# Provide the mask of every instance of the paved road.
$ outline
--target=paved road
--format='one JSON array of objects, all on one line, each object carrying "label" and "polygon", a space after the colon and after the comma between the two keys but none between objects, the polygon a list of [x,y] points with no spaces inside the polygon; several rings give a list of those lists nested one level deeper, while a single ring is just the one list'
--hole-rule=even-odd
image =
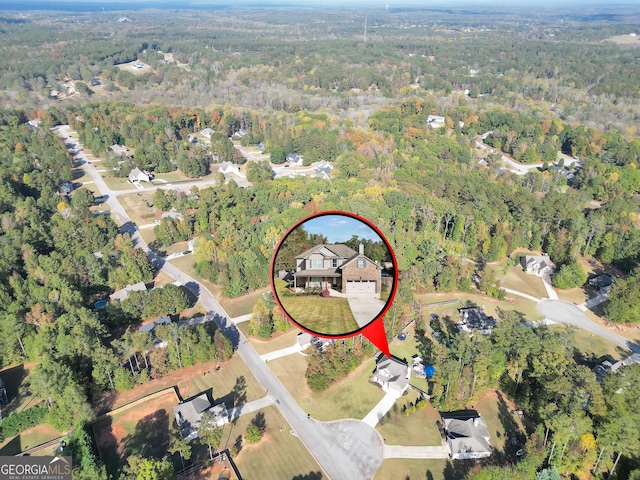
[{"label": "paved road", "polygon": [[[368,480],[372,478],[383,460],[383,444],[382,439],[376,430],[358,420],[342,420],[334,422],[320,422],[310,419],[237,328],[213,295],[194,279],[151,251],[132,223],[128,215],[117,199],[117,192],[113,192],[91,164],[85,163],[81,167],[93,180],[101,195],[109,195],[107,202],[121,230],[130,234],[136,246],[146,252],[152,264],[179,282],[195,294],[225,335],[231,340],[238,354],[265,390],[275,401],[278,409],[330,479],[337,480]],[[69,142],[69,126],[56,129],[59,135]],[[77,156],[86,161],[85,153],[80,150]]]},{"label": "paved road", "polygon": [[500,152],[487,145],[480,141],[476,141],[476,145],[477,147],[490,153],[496,153],[500,154],[503,162],[509,166],[509,170],[518,175],[523,175],[529,172],[530,170],[537,169],[543,165],[542,163],[532,164],[521,164],[514,161]]},{"label": "paved road", "polygon": [[450,457],[446,446],[413,446],[391,445],[384,445],[384,458],[386,459],[390,458],[421,459],[445,459]]},{"label": "paved road", "polygon": [[591,321],[576,305],[560,300],[555,300],[550,299],[543,300],[537,304],[538,311],[548,319],[558,323],[571,324],[590,331],[625,348],[640,354],[640,345],[637,344]]}]

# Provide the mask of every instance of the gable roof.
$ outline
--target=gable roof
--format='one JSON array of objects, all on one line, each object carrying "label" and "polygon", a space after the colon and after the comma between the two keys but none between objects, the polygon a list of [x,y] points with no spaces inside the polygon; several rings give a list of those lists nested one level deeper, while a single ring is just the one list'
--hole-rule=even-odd
[{"label": "gable roof", "polygon": [[173,408],[180,431],[182,437],[186,439],[192,439],[197,437],[197,428],[200,421],[202,413],[212,406],[208,399],[206,394],[202,392],[202,394],[190,400],[173,407]]},{"label": "gable roof", "polygon": [[545,268],[552,268],[553,264],[550,260],[549,255],[528,255],[523,257],[523,262],[526,269],[529,269],[537,264],[538,268],[541,270]]},{"label": "gable roof", "polygon": [[385,355],[380,355],[376,362],[376,368],[374,373],[378,380],[392,384],[393,384],[400,390],[404,390],[409,384],[410,371],[407,363],[400,359],[394,356],[388,357]]},{"label": "gable roof", "polygon": [[341,265],[340,266],[339,268],[342,269],[349,264],[355,260],[362,258],[376,266],[377,269],[382,270],[382,267],[378,264],[363,254],[355,254],[357,255],[351,258]]},{"label": "gable roof", "polygon": [[482,308],[474,307],[469,308],[463,308],[459,309],[462,321],[462,325],[466,327],[466,331],[472,329],[480,331],[482,333],[489,333],[490,330],[496,326],[497,322],[494,317],[486,315]]},{"label": "gable roof", "polygon": [[[297,255],[296,258],[308,258],[312,254],[318,252],[323,248],[325,248],[331,252],[336,257],[348,259],[358,255],[358,253],[350,247],[346,245],[342,244],[319,244],[307,250],[301,254]],[[329,258],[333,257],[327,256]]]},{"label": "gable roof", "polygon": [[451,457],[455,459],[459,459],[482,458],[491,455],[492,449],[489,443],[490,438],[487,426],[482,416],[473,410],[466,410],[468,411],[448,412],[441,413],[442,420]]}]

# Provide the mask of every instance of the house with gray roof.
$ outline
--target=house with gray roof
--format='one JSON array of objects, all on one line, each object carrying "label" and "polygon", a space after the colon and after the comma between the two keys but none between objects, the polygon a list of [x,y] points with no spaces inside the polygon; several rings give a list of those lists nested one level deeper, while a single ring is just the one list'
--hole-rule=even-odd
[{"label": "house with gray roof", "polygon": [[187,401],[183,402],[173,408],[177,424],[182,438],[186,440],[192,440],[198,437],[198,431],[204,412],[212,413],[217,426],[222,426],[229,421],[229,417],[228,412],[224,403],[212,405],[205,392]]},{"label": "house with gray roof", "polygon": [[606,360],[600,364],[595,366],[592,370],[596,375],[597,381],[602,381],[607,373],[617,373],[620,368],[627,366],[636,364],[640,364],[640,353],[634,353],[622,360],[613,363],[608,360]]},{"label": "house with gray roof", "polygon": [[490,444],[490,438],[487,426],[484,420],[480,414],[474,410],[464,410],[466,411],[446,412],[442,412],[441,415],[447,445],[451,459],[478,459],[490,456],[492,452],[492,448]]},{"label": "house with gray roof", "polygon": [[407,362],[394,356],[390,357],[380,353],[376,361],[376,367],[371,377],[371,381],[380,385],[385,392],[392,393],[401,394],[405,392],[409,385],[410,377],[410,367]]},{"label": "house with gray roof", "polygon": [[549,273],[553,270],[554,266],[550,259],[548,254],[543,254],[541,255],[527,255],[521,257],[521,263],[526,273],[531,273],[538,276],[542,276]]}]

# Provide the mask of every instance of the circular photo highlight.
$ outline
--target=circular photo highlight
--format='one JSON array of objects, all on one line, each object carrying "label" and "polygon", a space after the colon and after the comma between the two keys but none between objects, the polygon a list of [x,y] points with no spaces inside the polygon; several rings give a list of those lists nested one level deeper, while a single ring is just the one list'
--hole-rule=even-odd
[{"label": "circular photo highlight", "polygon": [[333,211],[319,213],[306,218],[294,225],[283,237],[275,250],[271,267],[272,288],[275,300],[289,319],[300,328],[314,335],[325,337],[345,337],[354,335],[376,320],[382,318],[392,304],[397,286],[397,265],[393,250],[378,228],[366,219],[350,213]]}]

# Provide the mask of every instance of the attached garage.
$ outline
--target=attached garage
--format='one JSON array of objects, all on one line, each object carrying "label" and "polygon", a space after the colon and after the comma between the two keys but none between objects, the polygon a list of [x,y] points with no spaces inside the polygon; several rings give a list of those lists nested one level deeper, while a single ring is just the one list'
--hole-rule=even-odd
[{"label": "attached garage", "polygon": [[377,281],[373,280],[368,281],[364,280],[362,281],[346,281],[346,294],[353,293],[376,293],[376,282]]}]

